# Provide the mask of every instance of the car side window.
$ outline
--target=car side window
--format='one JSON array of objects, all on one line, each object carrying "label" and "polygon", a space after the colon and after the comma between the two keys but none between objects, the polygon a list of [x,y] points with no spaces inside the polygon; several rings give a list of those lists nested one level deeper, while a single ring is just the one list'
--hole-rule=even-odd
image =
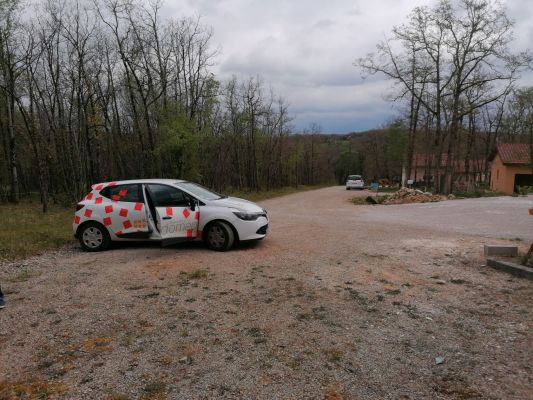
[{"label": "car side window", "polygon": [[166,185],[154,184],[147,184],[148,188],[153,197],[154,202],[156,206],[161,207],[185,207],[189,205],[189,199],[187,195],[182,191],[176,188],[171,187]]},{"label": "car side window", "polygon": [[101,195],[114,201],[131,202],[143,202],[141,194],[139,189],[141,185],[135,184],[126,184],[124,185],[120,185],[110,186],[103,189],[100,193]]}]

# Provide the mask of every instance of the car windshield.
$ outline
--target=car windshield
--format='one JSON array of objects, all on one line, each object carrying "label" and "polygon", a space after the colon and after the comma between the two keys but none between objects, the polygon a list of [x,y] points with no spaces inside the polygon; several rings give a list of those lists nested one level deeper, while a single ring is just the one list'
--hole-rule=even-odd
[{"label": "car windshield", "polygon": [[347,178],[350,180],[360,180],[361,178],[361,176],[357,175],[351,175]]},{"label": "car windshield", "polygon": [[212,191],[200,185],[194,183],[188,182],[179,182],[175,184],[184,190],[197,197],[204,200],[215,200],[226,197],[222,195]]}]

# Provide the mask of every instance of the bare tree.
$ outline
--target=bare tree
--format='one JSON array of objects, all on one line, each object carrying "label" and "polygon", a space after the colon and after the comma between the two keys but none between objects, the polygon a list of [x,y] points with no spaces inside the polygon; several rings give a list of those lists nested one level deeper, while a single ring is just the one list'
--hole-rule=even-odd
[{"label": "bare tree", "polygon": [[[506,96],[521,70],[531,61],[529,53],[512,54],[509,49],[513,24],[507,17],[504,10],[497,2],[490,0],[458,0],[454,2],[442,0],[434,7],[418,7],[412,13],[407,24],[394,28],[392,38],[379,43],[377,53],[358,60],[358,65],[369,74],[382,73],[397,82],[400,88],[400,95],[395,99],[404,99],[407,95],[410,100],[409,115],[411,135],[420,106],[425,108],[432,117],[433,123],[430,128],[434,133],[434,146],[428,162],[435,162],[437,191],[450,192],[453,188],[454,165],[458,159],[460,136],[469,129],[464,125],[465,117],[474,115],[477,110]],[[408,145],[408,152],[413,147]]]}]

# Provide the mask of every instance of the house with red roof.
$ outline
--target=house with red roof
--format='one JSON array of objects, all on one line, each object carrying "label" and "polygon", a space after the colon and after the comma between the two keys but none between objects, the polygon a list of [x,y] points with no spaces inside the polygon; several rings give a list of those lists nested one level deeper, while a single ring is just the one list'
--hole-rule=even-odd
[{"label": "house with red roof", "polygon": [[526,143],[503,143],[497,145],[496,150],[490,158],[491,164],[491,189],[509,194],[516,192],[518,186],[533,186],[533,172],[531,146]]}]

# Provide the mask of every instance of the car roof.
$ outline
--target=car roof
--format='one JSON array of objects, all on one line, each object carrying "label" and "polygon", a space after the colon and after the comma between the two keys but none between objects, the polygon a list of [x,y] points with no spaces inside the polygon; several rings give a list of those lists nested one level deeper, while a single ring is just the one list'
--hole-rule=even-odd
[{"label": "car roof", "polygon": [[150,183],[173,184],[186,182],[185,180],[177,179],[137,179],[133,180],[127,180],[115,181],[101,182],[94,185],[102,185],[106,186],[113,182],[115,185],[130,184]]}]

